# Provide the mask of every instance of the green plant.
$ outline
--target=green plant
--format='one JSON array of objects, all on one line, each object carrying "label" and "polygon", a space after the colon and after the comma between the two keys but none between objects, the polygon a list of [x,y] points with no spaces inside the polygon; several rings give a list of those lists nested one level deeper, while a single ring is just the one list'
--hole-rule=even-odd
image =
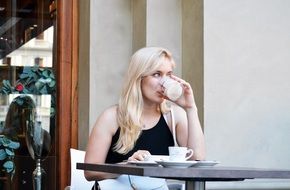
[{"label": "green plant", "polygon": [[21,74],[20,74],[15,86],[12,86],[9,80],[3,80],[2,83],[2,88],[0,88],[0,94],[8,95],[9,94],[31,94],[38,95],[47,94],[51,94],[52,97],[51,102],[51,116],[55,116],[55,107],[56,103],[55,99],[56,87],[56,83],[54,74],[52,69],[50,68],[43,68],[35,66],[36,67],[23,67],[23,70]]},{"label": "green plant", "polygon": [[51,94],[56,91],[55,90],[55,86],[56,84],[54,75],[52,69],[48,68],[32,67],[23,67],[23,70],[18,79],[15,87],[11,86],[10,82],[7,80],[3,80],[3,86],[0,92],[3,94],[19,93],[26,94],[34,94],[38,95],[45,94]]},{"label": "green plant", "polygon": [[4,135],[0,135],[0,160],[3,165],[2,166],[3,169],[6,173],[11,174],[13,175],[15,171],[15,168],[13,160],[15,155],[14,152],[14,151],[20,147],[20,143],[18,142],[16,142],[10,139]]}]

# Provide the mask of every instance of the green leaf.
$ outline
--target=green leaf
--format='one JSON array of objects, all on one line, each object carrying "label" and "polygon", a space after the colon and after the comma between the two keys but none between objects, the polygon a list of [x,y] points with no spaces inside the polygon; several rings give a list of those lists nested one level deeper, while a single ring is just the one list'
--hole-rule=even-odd
[{"label": "green leaf", "polygon": [[43,87],[40,91],[41,94],[47,94],[48,92],[47,93],[47,88],[48,87],[44,86]]},{"label": "green leaf", "polygon": [[14,163],[11,161],[6,161],[3,165],[3,166],[6,170],[7,173],[11,173],[14,169]]},{"label": "green leaf", "polygon": [[40,91],[41,87],[42,89],[44,85],[45,84],[40,81],[37,81],[35,84],[36,89],[39,91]]},{"label": "green leaf", "polygon": [[3,144],[3,136],[1,136],[0,139],[0,146],[4,145]]},{"label": "green leaf", "polygon": [[30,78],[29,83],[33,83],[37,81],[39,77],[37,74],[34,73],[30,75]]},{"label": "green leaf", "polygon": [[29,74],[27,73],[22,73],[19,77],[21,78],[19,79],[24,79],[29,77]]},{"label": "green leaf", "polygon": [[51,78],[52,78],[54,81],[55,77],[52,71],[49,76]]},{"label": "green leaf", "polygon": [[5,80],[2,81],[3,86],[7,86],[7,83],[9,83],[9,81]]},{"label": "green leaf", "polygon": [[30,69],[34,72],[37,72],[39,68],[37,67],[33,67]]},{"label": "green leaf", "polygon": [[54,86],[55,88],[56,83],[53,79],[49,84],[49,87],[53,88]]},{"label": "green leaf", "polygon": [[52,117],[55,113],[55,110],[52,106],[50,109],[50,114]]},{"label": "green leaf", "polygon": [[7,158],[7,154],[6,154],[5,150],[1,149],[0,150],[0,160],[3,160]]},{"label": "green leaf", "polygon": [[20,143],[19,142],[11,141],[8,146],[9,148],[14,149],[18,149],[20,147]]},{"label": "green leaf", "polygon": [[26,88],[23,89],[23,94],[31,94],[31,92]]},{"label": "green leaf", "polygon": [[5,152],[6,152],[8,156],[14,156],[15,155],[14,152],[7,148],[5,148]]},{"label": "green leaf", "polygon": [[11,141],[11,140],[4,136],[1,138],[2,146],[7,147],[8,147],[8,146]]},{"label": "green leaf", "polygon": [[25,85],[28,85],[35,82],[35,80],[33,76],[33,74],[27,78],[25,83],[27,84]]},{"label": "green leaf", "polygon": [[2,81],[3,85],[2,90],[1,90],[3,94],[10,94],[12,92],[13,88],[11,85],[9,80],[4,80]]},{"label": "green leaf", "polygon": [[45,78],[49,78],[49,75],[48,70],[44,70],[42,73],[42,74]]},{"label": "green leaf", "polygon": [[29,77],[31,75],[32,71],[31,72],[31,67],[24,67],[23,70],[22,74],[23,73],[24,73],[28,75]]}]

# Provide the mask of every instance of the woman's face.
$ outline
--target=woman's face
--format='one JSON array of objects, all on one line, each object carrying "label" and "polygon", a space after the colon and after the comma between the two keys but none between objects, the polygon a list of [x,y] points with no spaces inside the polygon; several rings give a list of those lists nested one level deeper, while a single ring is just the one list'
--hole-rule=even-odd
[{"label": "woman's face", "polygon": [[170,76],[172,73],[173,67],[172,69],[172,64],[168,61],[164,61],[164,62],[158,69],[151,74],[147,76],[144,77],[141,82],[141,87],[144,103],[155,103],[159,104],[163,102],[164,100],[163,90],[161,84],[161,79],[166,76]]}]

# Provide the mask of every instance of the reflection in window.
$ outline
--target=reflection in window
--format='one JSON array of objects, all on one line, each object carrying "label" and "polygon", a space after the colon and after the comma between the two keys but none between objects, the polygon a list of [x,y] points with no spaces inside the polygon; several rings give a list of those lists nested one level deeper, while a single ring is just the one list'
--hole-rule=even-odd
[{"label": "reflection in window", "polygon": [[[50,132],[50,127],[51,107],[51,95],[31,95],[27,94],[24,96],[28,96],[34,101],[37,115],[36,116],[36,121],[41,122],[42,126],[42,128],[48,132]],[[0,129],[0,134],[3,133],[4,127],[4,126],[9,127],[14,127],[12,126],[8,126],[8,124],[5,125],[5,119],[7,123],[7,115],[9,108],[11,109],[11,103],[15,101],[16,100],[21,100],[22,95],[24,94],[11,94],[7,95],[0,95],[0,121],[2,125]],[[26,108],[21,105],[24,102],[18,102],[16,101],[16,105],[18,105],[17,109],[22,108],[20,109]],[[21,118],[19,114],[17,116],[18,112],[16,109],[14,110],[10,110],[10,114],[16,114],[16,116]],[[14,121],[9,121],[10,124]],[[15,120],[15,118],[13,119],[12,117],[10,118],[14,120]],[[26,126],[20,126],[22,128]]]},{"label": "reflection in window", "polygon": [[51,26],[37,37],[30,40],[19,48],[14,51],[6,56],[6,58],[0,60],[0,66],[2,65],[19,66],[31,66],[48,67],[52,67],[52,59],[53,37],[53,26]]}]

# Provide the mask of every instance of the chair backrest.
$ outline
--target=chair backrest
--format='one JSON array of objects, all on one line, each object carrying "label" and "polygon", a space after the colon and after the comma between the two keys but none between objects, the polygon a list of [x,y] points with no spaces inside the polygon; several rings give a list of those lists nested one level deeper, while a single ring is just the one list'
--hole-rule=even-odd
[{"label": "chair backrest", "polygon": [[84,172],[85,171],[76,169],[76,163],[80,162],[84,162],[85,152],[85,151],[75,149],[71,148],[70,150],[71,164],[71,177],[70,190],[83,190],[88,189],[90,190],[94,184],[94,181],[87,181],[85,177],[84,176]]}]

